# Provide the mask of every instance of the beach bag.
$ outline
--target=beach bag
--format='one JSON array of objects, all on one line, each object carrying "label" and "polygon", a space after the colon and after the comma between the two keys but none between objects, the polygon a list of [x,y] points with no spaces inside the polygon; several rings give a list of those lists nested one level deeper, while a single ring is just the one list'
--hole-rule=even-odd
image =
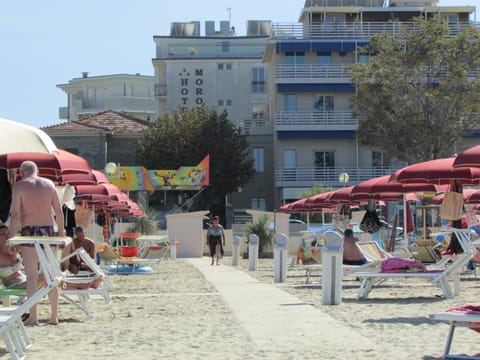
[{"label": "beach bag", "polygon": [[375,233],[379,231],[381,226],[381,223],[375,210],[367,210],[359,226],[360,229],[364,232],[371,233]]},{"label": "beach bag", "polygon": [[456,220],[461,219],[463,211],[464,202],[462,193],[454,192],[445,192],[444,197],[440,211],[439,216],[443,219],[452,220]]}]

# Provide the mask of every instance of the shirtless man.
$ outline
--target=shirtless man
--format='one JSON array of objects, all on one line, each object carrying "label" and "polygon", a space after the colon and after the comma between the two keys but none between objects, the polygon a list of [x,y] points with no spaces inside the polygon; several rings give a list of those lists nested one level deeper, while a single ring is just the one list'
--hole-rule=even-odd
[{"label": "shirtless man", "polygon": [[[53,182],[48,179],[42,178],[38,176],[38,169],[35,163],[31,161],[25,161],[21,164],[20,169],[23,179],[17,182],[12,189],[12,202],[10,210],[9,236],[12,237],[17,233],[18,226],[21,225],[21,235],[26,236],[54,236],[54,222],[56,222],[58,229],[58,236],[65,236],[64,225],[64,218],[59,199]],[[39,262],[34,246],[22,245],[21,250],[27,277],[27,296],[31,297],[37,290]],[[58,324],[58,289],[55,288],[48,294],[51,306],[51,313],[49,324]],[[30,326],[38,325],[38,317],[37,306],[33,305],[30,311],[29,319],[24,323]]]},{"label": "shirtless man", "polygon": [[[73,239],[72,243],[67,246],[64,251],[62,257],[65,257],[74,252],[76,249],[83,248],[91,258],[95,261],[96,257],[96,245],[94,241],[86,237],[84,231],[82,227],[79,226],[75,228],[75,236]],[[64,264],[66,269],[68,265],[69,271],[76,275],[80,270],[91,271],[87,264],[78,256],[72,256],[69,260],[67,264]]]},{"label": "shirtless man", "polygon": [[343,265],[362,265],[368,262],[367,260],[356,244],[360,240],[354,236],[352,229],[346,229],[344,232],[344,241],[343,248],[344,246],[343,255]]}]

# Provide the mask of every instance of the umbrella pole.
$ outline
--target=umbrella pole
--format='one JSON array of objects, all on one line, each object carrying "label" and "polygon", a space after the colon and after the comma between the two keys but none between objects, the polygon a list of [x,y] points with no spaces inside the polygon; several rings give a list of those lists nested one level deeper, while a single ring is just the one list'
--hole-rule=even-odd
[{"label": "umbrella pole", "polygon": [[403,222],[404,232],[403,230],[404,236],[404,241],[408,244],[407,225],[407,206],[406,193],[404,193],[403,196],[403,208],[404,206],[403,215]]}]

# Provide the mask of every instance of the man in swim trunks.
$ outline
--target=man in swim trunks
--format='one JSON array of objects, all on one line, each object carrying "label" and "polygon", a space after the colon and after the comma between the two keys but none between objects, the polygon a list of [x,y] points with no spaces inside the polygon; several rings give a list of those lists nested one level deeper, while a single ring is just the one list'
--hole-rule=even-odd
[{"label": "man in swim trunks", "polygon": [[[20,169],[23,179],[19,181],[13,186],[12,193],[12,202],[10,210],[9,237],[13,237],[17,232],[18,227],[21,223],[22,228],[21,233],[24,236],[54,236],[54,223],[56,222],[59,236],[65,236],[64,223],[64,218],[59,199],[54,185],[52,181],[38,176],[38,169],[36,164],[31,161],[25,161],[21,164]],[[27,277],[27,296],[31,297],[37,290],[39,262],[37,254],[34,247],[25,245],[20,248],[21,250]],[[58,289],[55,288],[48,294],[51,306],[51,313],[49,324],[58,324]],[[25,324],[32,326],[38,325],[38,317],[37,306],[34,304],[30,310],[30,315]]]}]

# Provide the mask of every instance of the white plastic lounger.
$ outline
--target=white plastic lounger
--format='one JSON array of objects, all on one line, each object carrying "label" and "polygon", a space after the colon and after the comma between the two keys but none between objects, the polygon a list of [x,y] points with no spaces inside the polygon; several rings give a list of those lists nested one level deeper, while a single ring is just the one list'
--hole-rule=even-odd
[{"label": "white plastic lounger", "polygon": [[435,313],[430,315],[430,318],[436,320],[449,322],[450,326],[444,350],[443,359],[480,359],[480,355],[473,356],[465,355],[451,355],[450,350],[452,343],[456,327],[480,328],[480,314],[466,314],[450,312],[443,312],[441,313]]}]

